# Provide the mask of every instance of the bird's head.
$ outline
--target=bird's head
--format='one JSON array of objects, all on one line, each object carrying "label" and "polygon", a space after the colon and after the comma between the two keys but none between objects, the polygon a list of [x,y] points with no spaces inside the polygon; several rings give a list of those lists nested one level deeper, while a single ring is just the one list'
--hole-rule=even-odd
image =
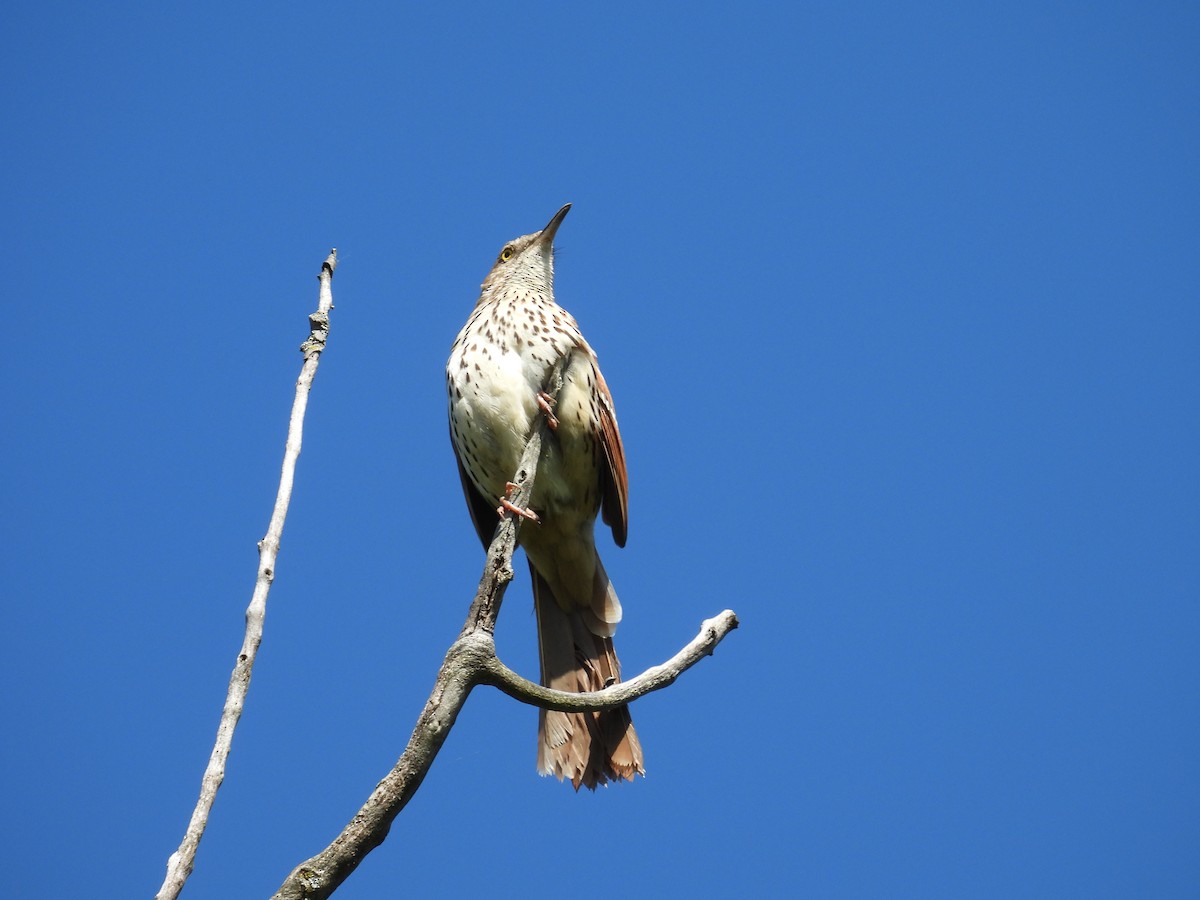
[{"label": "bird's head", "polygon": [[542,230],[516,238],[505,244],[482,285],[480,303],[494,297],[497,291],[512,288],[540,293],[551,294],[553,285],[553,238],[571,206],[569,202],[559,210]]}]

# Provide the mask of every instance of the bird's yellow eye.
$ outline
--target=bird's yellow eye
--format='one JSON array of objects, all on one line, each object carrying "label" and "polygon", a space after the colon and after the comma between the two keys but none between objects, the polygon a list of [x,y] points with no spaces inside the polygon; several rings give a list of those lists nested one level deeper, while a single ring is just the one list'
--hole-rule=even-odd
[{"label": "bird's yellow eye", "polygon": [[512,258],[514,254],[513,248],[510,246],[506,246],[501,252],[499,257],[501,261],[506,261]]}]

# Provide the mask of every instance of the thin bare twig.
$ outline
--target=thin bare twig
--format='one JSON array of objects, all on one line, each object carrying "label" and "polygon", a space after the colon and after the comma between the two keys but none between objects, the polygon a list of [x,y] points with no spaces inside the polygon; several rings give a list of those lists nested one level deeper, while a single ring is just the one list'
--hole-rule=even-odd
[{"label": "thin bare twig", "polygon": [[[713,651],[722,638],[738,624],[735,614],[728,610],[702,624],[701,633],[671,660],[629,681],[593,693],[569,694],[547,689],[519,677],[496,658],[493,633],[504,594],[513,577],[512,559],[522,522],[521,516],[507,515],[501,520],[490,544],[482,576],[463,629],[446,654],[431,695],[419,717],[404,753],[341,833],[326,849],[294,868],[271,900],[319,900],[330,897],[368,854],[385,840],[392,822],[415,793],[454,724],[472,689],[479,683],[490,683],[523,702],[563,710],[598,710],[617,705],[672,683],[679,674]],[[529,436],[519,467],[511,481],[518,486],[510,500],[517,508],[529,505],[543,444],[552,434],[543,416],[539,417]],[[546,383],[544,393],[556,400],[571,354],[559,360]]]},{"label": "thin bare twig", "polygon": [[244,707],[256,654],[262,639],[267,597],[274,578],[276,560],[291,496],[296,463],[301,450],[304,417],[309,393],[329,331],[329,312],[332,307],[331,281],[337,262],[335,248],[324,261],[319,278],[320,283],[318,308],[310,317],[311,335],[300,347],[305,357],[297,384],[289,425],[277,497],[266,534],[259,544],[259,565],[254,591],[245,615],[246,625],[244,640],[233,671],[213,750],[202,779],[200,794],[181,844],[168,860],[166,876],[155,900],[173,900],[178,897],[193,869],[196,853],[218,790],[223,780],[234,733]]},{"label": "thin bare twig", "polygon": [[522,677],[507,667],[494,655],[485,660],[485,673],[482,680],[521,702],[543,708],[571,712],[594,712],[627,704],[647,694],[669,686],[681,674],[703,658],[712,654],[717,644],[740,623],[732,610],[725,610],[717,616],[704,621],[696,638],[665,663],[653,666],[634,678],[614,684],[599,691],[582,693],[565,692],[545,687]]}]

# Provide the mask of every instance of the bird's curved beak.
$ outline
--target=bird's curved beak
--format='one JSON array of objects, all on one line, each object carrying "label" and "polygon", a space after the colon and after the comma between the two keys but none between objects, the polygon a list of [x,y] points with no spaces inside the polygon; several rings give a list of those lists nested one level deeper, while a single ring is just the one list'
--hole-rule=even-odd
[{"label": "bird's curved beak", "polygon": [[562,208],[557,211],[546,226],[539,234],[539,243],[551,244],[558,229],[571,207],[571,203],[566,203]]}]

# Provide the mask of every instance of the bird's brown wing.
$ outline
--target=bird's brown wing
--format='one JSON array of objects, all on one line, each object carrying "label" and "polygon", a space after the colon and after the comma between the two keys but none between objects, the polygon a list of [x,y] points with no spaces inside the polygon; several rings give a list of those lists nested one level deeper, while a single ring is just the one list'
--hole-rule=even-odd
[{"label": "bird's brown wing", "polygon": [[599,436],[606,464],[602,469],[601,476],[603,521],[611,527],[615,543],[622,548],[626,543],[628,524],[628,481],[625,454],[619,431],[611,394],[593,354],[592,363],[600,411]]},{"label": "bird's brown wing", "polygon": [[464,466],[452,438],[452,443],[464,494],[471,518],[485,550],[489,548],[499,521],[494,505],[476,488]]}]

